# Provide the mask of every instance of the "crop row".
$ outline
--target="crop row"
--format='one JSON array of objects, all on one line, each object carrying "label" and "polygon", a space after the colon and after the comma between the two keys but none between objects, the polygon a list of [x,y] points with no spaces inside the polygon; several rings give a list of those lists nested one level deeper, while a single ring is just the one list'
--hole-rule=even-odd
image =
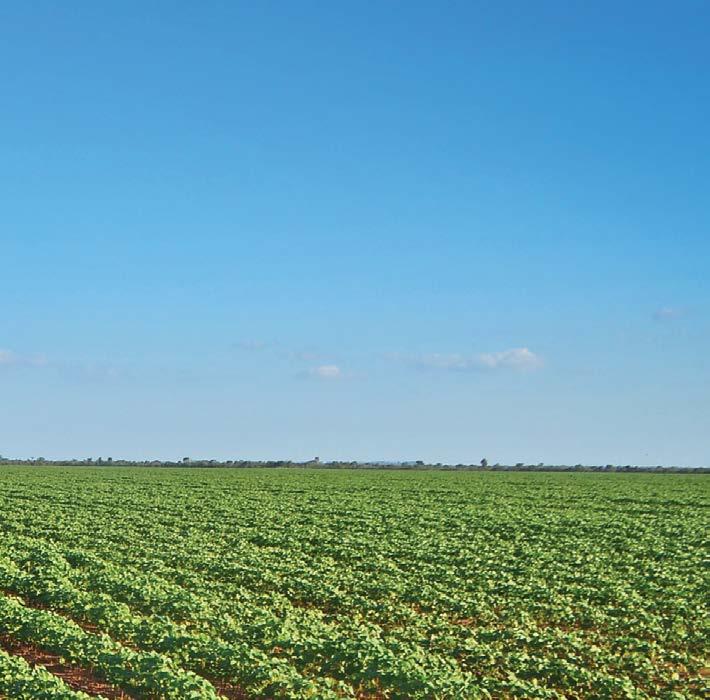
[{"label": "crop row", "polygon": [[[32,666],[21,657],[12,655],[0,649],[0,698],[4,697],[10,700],[90,700],[90,696],[83,692],[73,690],[62,681],[41,666]],[[101,700],[101,696],[93,696],[94,700]]]},{"label": "crop row", "polygon": [[22,641],[29,642],[62,657],[79,666],[94,669],[109,682],[125,689],[135,691],[143,697],[182,700],[219,700],[219,696],[212,685],[195,674],[181,669],[164,656],[154,652],[137,652],[123,646],[105,635],[89,633],[73,622],[50,611],[28,608],[19,599],[9,596],[0,596],[0,633]]},{"label": "crop row", "polygon": [[[99,627],[113,637],[131,645],[164,653],[181,666],[206,675],[236,683],[250,693],[294,697],[344,697],[356,694],[348,684],[328,678],[305,679],[287,663],[239,640],[251,636],[226,616],[219,620],[214,618],[211,625],[204,625],[208,632],[198,632],[204,619],[193,619],[190,626],[170,621],[161,605],[156,605],[155,614],[147,618],[135,613],[124,603],[104,593],[80,590],[71,584],[66,564],[45,545],[31,550],[31,558],[20,559],[23,570],[7,559],[0,559],[0,585]],[[412,647],[399,656],[373,637],[360,642],[342,637],[328,640],[329,625],[324,625],[325,630],[309,629],[313,636],[309,639],[302,628],[292,640],[282,634],[269,640],[270,647],[282,650],[288,646],[304,671],[319,662],[335,675],[351,678],[364,684],[369,681],[385,682],[398,688],[397,697],[428,697],[437,692],[457,693],[461,697],[476,697],[473,676],[464,677],[453,663],[443,664],[437,669],[425,659],[417,660],[417,649]],[[164,608],[170,609],[170,601],[166,599]]]},{"label": "crop row", "polygon": [[708,628],[703,609],[702,526],[706,494],[700,482],[679,478],[623,478],[619,475],[523,475],[262,473],[40,470],[7,475],[0,496],[0,585],[107,634],[128,648],[162,654],[176,667],[217,681],[228,681],[253,693],[295,698],[384,694],[391,698],[562,697],[698,697]]},{"label": "crop row", "polygon": [[[593,630],[564,631],[554,626],[541,629],[530,616],[524,617],[504,627],[480,626],[472,633],[469,625],[447,624],[441,618],[435,627],[431,616],[419,616],[428,626],[414,624],[385,638],[374,628],[362,622],[339,627],[310,616],[295,617],[289,630],[272,614],[249,601],[242,589],[237,596],[238,604],[230,607],[209,595],[210,578],[202,577],[207,586],[198,598],[199,580],[193,584],[193,591],[167,586],[154,575],[142,579],[139,572],[118,566],[107,566],[88,554],[69,552],[71,562],[88,565],[85,576],[78,576],[64,563],[66,574],[85,589],[102,591],[114,599],[120,599],[162,615],[178,612],[189,613],[192,622],[209,633],[234,641],[245,640],[269,653],[275,646],[301,670],[351,680],[366,688],[369,683],[386,681],[396,688],[406,688],[410,698],[418,693],[426,698],[445,677],[450,687],[457,676],[466,684],[469,672],[477,671],[480,687],[498,689],[509,687],[508,676],[495,675],[496,669],[504,668],[517,677],[533,676],[554,683],[558,687],[578,687],[582,684],[618,688],[625,684],[624,678],[657,679],[660,675],[648,658],[651,653],[665,664],[678,663],[685,658],[652,641],[626,634],[611,644]],[[462,672],[450,666],[436,666],[431,661],[441,657],[458,658]],[[542,650],[556,662],[546,665],[534,659]],[[424,634],[430,637],[422,654],[421,642]],[[36,590],[47,589],[47,581],[36,584]],[[408,664],[397,663],[402,656],[408,660]],[[611,676],[602,672],[603,667],[612,671]],[[40,558],[43,569],[48,563]],[[510,653],[518,648],[521,655]]]}]

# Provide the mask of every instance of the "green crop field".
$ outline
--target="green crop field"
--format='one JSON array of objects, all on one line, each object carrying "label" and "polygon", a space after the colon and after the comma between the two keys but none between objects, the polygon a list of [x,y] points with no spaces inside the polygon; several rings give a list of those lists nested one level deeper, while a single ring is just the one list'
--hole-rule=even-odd
[{"label": "green crop field", "polygon": [[706,677],[708,636],[706,546],[710,479],[697,475],[364,471],[31,468],[5,467],[0,470],[0,696],[9,699],[110,697],[139,698],[701,698]]}]

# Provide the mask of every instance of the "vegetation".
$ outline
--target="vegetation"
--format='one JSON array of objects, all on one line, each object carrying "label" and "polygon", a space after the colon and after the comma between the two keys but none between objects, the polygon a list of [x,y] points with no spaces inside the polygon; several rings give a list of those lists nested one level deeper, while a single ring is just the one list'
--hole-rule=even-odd
[{"label": "vegetation", "polygon": [[139,698],[452,698],[636,698],[702,698],[708,621],[705,605],[708,577],[703,565],[710,482],[701,474],[632,474],[256,469],[36,468],[26,466],[0,468],[0,645],[0,695],[9,698],[86,698],[43,669],[29,665],[2,640],[15,640],[60,656],[67,665],[86,668],[115,687]]},{"label": "vegetation", "polygon": [[617,472],[688,473],[710,473],[710,467],[615,465],[577,465],[527,464],[520,461],[512,466],[498,463],[491,465],[485,457],[477,464],[457,464],[427,463],[421,460],[411,461],[373,461],[369,462],[347,461],[337,461],[323,462],[318,458],[305,462],[297,462],[289,460],[268,460],[264,461],[240,460],[191,459],[186,457],[179,461],[161,460],[135,460],[107,458],[92,458],[61,460],[49,460],[41,457],[22,460],[8,458],[0,456],[0,465],[58,466],[125,467],[237,468],[244,469],[264,468],[325,469],[386,469],[418,471],[424,470],[493,471]]}]

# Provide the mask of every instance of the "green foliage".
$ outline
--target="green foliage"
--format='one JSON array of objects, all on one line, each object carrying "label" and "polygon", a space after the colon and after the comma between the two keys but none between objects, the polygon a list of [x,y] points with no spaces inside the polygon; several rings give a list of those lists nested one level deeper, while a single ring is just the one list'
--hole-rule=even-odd
[{"label": "green foliage", "polygon": [[22,658],[10,655],[0,649],[0,694],[14,700],[89,700],[90,696],[82,692],[77,692],[68,687],[64,682],[41,667],[33,668]]},{"label": "green foliage", "polygon": [[[0,471],[0,590],[0,631],[49,650],[144,698],[218,698],[221,683],[230,683],[252,696],[301,699],[379,696],[392,699],[537,698],[701,698],[708,623],[704,605],[708,579],[702,566],[709,494],[706,477],[686,475],[317,471],[295,470],[4,469]],[[20,681],[27,671],[0,656],[0,673],[9,682]]]}]

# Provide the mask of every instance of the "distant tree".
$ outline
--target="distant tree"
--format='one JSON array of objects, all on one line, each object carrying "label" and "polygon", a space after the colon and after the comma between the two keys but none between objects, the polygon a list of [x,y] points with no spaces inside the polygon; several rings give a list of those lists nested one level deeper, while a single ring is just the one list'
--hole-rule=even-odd
[{"label": "distant tree", "polygon": [[515,467],[519,469],[524,467],[524,463],[516,463]]},{"label": "distant tree", "polygon": [[485,468],[488,466],[488,462],[486,458],[484,458],[480,460],[481,467]]}]

